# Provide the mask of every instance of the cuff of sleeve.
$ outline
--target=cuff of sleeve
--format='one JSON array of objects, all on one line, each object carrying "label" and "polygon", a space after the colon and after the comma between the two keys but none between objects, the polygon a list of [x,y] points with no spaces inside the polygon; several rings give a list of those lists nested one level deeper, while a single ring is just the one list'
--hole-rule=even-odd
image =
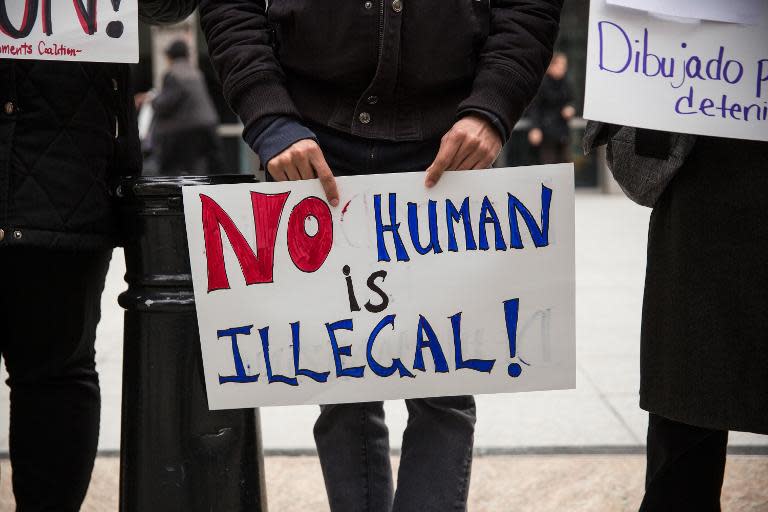
[{"label": "cuff of sleeve", "polygon": [[499,118],[499,117],[491,112],[482,109],[474,108],[468,108],[460,111],[460,116],[462,117],[473,114],[484,118],[491,123],[501,137],[502,143],[504,143],[508,140],[509,136],[504,125]]},{"label": "cuff of sleeve", "polygon": [[316,135],[296,119],[288,116],[275,116],[264,126],[255,125],[247,128],[242,136],[248,144],[259,157],[262,166],[265,170],[270,160],[298,141],[306,139],[316,140]]},{"label": "cuff of sleeve", "polygon": [[468,111],[483,111],[495,115],[503,128],[503,133],[509,135],[517,122],[521,117],[527,105],[535,91],[530,93],[526,92],[530,87],[521,87],[518,83],[522,80],[514,73],[503,69],[494,68],[481,70],[475,78],[472,91],[469,97],[458,106],[458,115],[463,116]]}]

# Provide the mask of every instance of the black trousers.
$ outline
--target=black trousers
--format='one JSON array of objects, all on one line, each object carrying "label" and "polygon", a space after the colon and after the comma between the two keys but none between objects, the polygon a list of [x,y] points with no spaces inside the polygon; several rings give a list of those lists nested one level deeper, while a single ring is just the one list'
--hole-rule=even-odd
[{"label": "black trousers", "polygon": [[100,416],[100,394],[94,348],[96,327],[100,317],[100,300],[112,250],[72,253],[26,248],[0,248],[0,268],[3,278],[0,288],[0,351],[9,374],[10,400],[10,453],[17,512],[57,511],[61,512],[78,511],[87,491],[97,447]]},{"label": "black trousers", "polygon": [[646,493],[639,511],[643,512],[720,512],[720,495],[723,482],[728,438],[728,432],[697,427],[674,421],[651,413],[649,417],[647,449]]}]

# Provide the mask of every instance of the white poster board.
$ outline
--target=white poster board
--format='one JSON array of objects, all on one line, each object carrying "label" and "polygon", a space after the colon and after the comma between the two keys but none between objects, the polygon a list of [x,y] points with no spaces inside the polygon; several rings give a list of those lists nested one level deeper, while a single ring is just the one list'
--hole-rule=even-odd
[{"label": "white poster board", "polygon": [[340,403],[403,398],[574,388],[575,382],[574,191],[572,164],[535,167],[447,173],[434,189],[425,189],[423,172],[337,178],[342,198],[338,208],[328,207],[318,181],[184,187],[183,197],[209,408],[220,409],[276,405]]},{"label": "white poster board", "polygon": [[138,37],[138,0],[0,0],[0,58],[40,60],[137,63],[139,58]]},{"label": "white poster board", "polygon": [[[585,106],[584,118],[621,125],[675,132],[753,140],[768,140],[768,2],[756,3],[752,0],[717,1],[733,13],[757,11],[759,15],[749,24],[702,20],[690,23],[691,17],[725,18],[722,8],[712,8],[710,0],[704,0],[699,10],[688,0],[667,1],[668,9],[661,9],[656,1],[647,2],[646,7],[662,12],[639,11],[639,3],[632,0],[608,0],[625,5],[609,5],[606,0],[593,0],[591,4]],[[658,17],[674,7],[675,14],[686,15],[686,20]],[[636,4],[634,8],[626,8],[625,4]]]}]

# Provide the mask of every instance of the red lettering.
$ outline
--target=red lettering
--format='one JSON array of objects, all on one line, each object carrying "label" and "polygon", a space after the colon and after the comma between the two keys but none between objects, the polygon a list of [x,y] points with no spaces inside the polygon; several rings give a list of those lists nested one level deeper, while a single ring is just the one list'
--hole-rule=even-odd
[{"label": "red lettering", "polygon": [[[311,273],[319,269],[325,261],[330,252],[333,241],[333,221],[329,207],[324,201],[316,197],[309,197],[304,199],[296,205],[290,215],[288,227],[288,249],[290,256],[296,267],[305,272]],[[317,221],[317,233],[310,235],[306,232],[306,220],[311,217]]]},{"label": "red lettering", "polygon": [[81,0],[73,0],[74,6],[80,23],[85,33],[92,35],[96,32],[97,26],[97,0],[87,0],[88,5],[87,9]]},{"label": "red lettering", "polygon": [[224,261],[221,228],[223,228],[237,258],[247,285],[262,283],[271,283],[273,279],[274,247],[281,215],[290,192],[271,195],[252,192],[251,195],[256,235],[257,255],[253,250],[227,213],[212,199],[204,194],[200,194],[202,205],[202,218],[208,275],[208,292],[230,288]]},{"label": "red lettering", "polygon": [[38,0],[24,0],[24,13],[22,17],[21,25],[19,29],[15,28],[10,20],[6,4],[7,0],[0,0],[0,31],[9,37],[16,39],[21,39],[27,37],[31,32],[34,26],[37,17],[38,5]]}]

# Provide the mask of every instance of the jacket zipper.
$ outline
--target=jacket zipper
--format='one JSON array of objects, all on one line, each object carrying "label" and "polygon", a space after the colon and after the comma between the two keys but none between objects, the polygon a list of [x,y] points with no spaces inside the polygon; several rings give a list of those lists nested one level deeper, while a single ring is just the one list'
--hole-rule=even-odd
[{"label": "jacket zipper", "polygon": [[383,55],[384,33],[384,23],[385,9],[384,4],[385,0],[380,0],[379,19],[379,34],[378,59],[380,62]]},{"label": "jacket zipper", "polygon": [[[114,94],[118,104],[119,109],[119,93],[118,82],[116,78],[112,78],[112,82]],[[115,116],[115,125],[114,138],[117,139],[119,138],[119,118],[117,114]]]}]

